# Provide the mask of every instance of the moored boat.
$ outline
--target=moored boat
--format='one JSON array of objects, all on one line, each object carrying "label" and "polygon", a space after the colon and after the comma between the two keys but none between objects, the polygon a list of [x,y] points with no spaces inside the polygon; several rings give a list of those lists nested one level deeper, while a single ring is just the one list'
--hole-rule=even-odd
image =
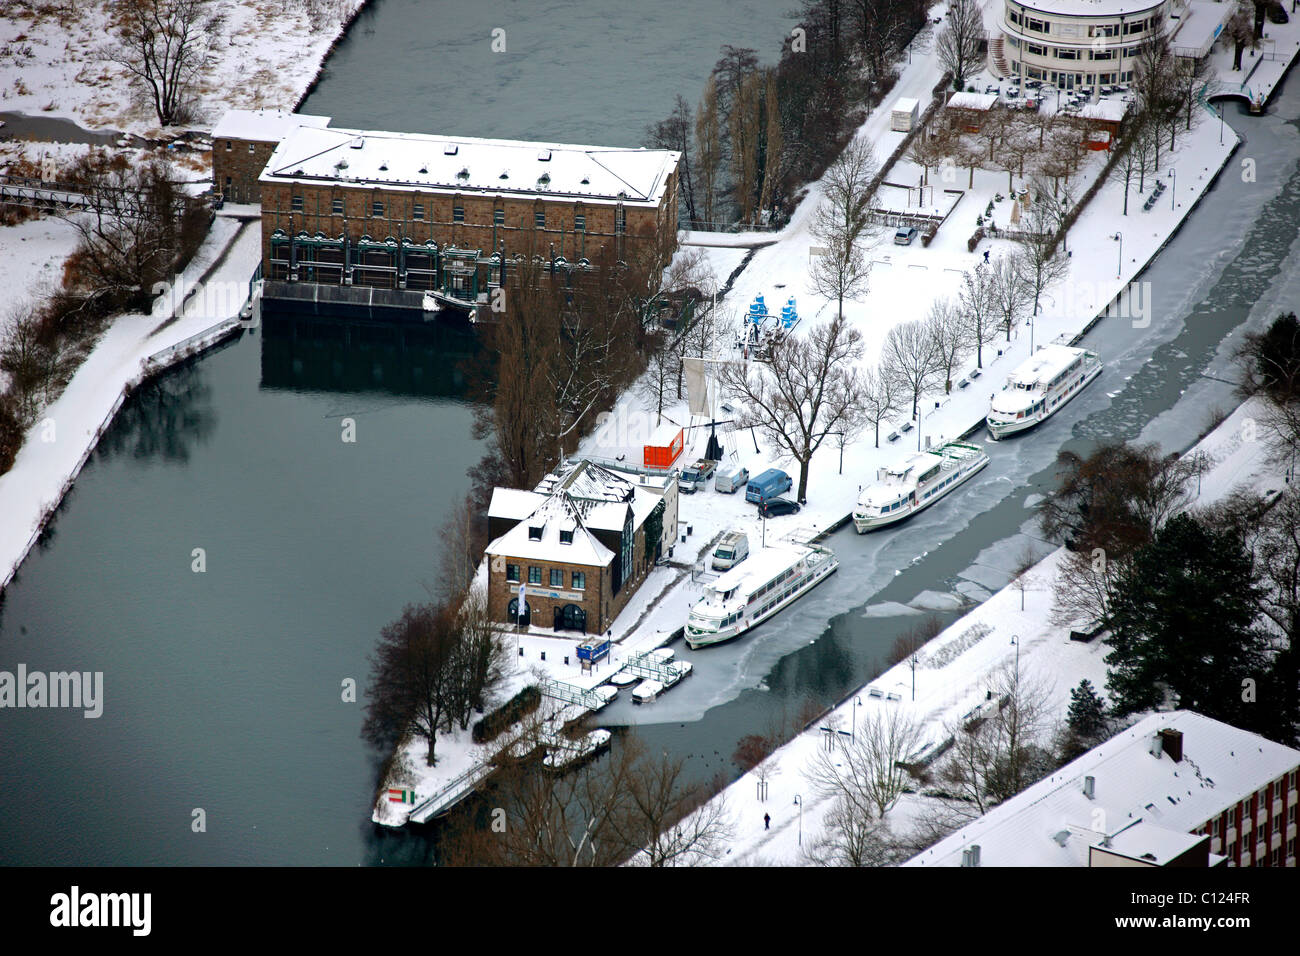
[{"label": "moored boat", "polygon": [[1002,390],[993,397],[986,422],[990,436],[996,440],[1033,427],[1050,417],[1101,373],[1102,365],[1096,352],[1076,347],[1053,344],[1042,347],[1010,374]]},{"label": "moored boat", "polygon": [[962,442],[950,442],[929,451],[914,453],[894,467],[882,467],[878,472],[877,481],[862,491],[852,516],[855,528],[860,534],[901,520],[929,506],[952,491],[988,464],[989,456],[976,445]]},{"label": "moored boat", "polygon": [[722,575],[707,587],[701,599],[690,609],[685,630],[685,641],[693,649],[731,640],[780,611],[822,581],[837,569],[838,563],[832,550],[819,546],[773,546],[757,550],[742,564]]}]

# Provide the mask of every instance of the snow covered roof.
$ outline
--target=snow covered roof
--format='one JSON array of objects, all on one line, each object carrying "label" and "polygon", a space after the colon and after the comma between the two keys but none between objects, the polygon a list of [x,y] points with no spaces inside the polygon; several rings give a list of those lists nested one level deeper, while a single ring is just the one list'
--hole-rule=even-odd
[{"label": "snow covered roof", "polygon": [[[981,866],[1086,866],[1090,847],[1100,848],[1109,836],[1109,851],[1150,862],[1164,862],[1196,844],[1185,836],[1248,795],[1300,765],[1300,751],[1190,711],[1154,714],[1105,742],[908,861],[908,866],[960,866],[964,849],[978,844]],[[1177,761],[1154,745],[1163,729],[1182,732],[1182,759]],[[1093,797],[1085,794],[1085,776],[1093,779]]]},{"label": "snow covered roof", "polygon": [[1022,383],[1026,385],[1045,384],[1072,364],[1085,350],[1069,346],[1051,344],[1042,347],[1029,358],[1015,368],[1008,377],[1008,383]]},{"label": "snow covered roof", "polygon": [[1174,34],[1173,41],[1175,53],[1181,56],[1201,57],[1209,52],[1222,29],[1231,17],[1235,8],[1234,4],[1201,0],[1190,0],[1179,18],[1173,22]]},{"label": "snow covered roof", "polygon": [[1087,103],[1080,107],[1077,115],[1082,118],[1112,122],[1121,122],[1129,108],[1129,103],[1125,100],[1113,98],[1107,98]]},{"label": "snow covered roof", "polygon": [[289,111],[264,109],[254,110],[231,109],[226,111],[212,132],[213,139],[236,139],[277,144],[292,130],[299,127],[320,128],[327,126],[331,117],[293,113]]},{"label": "snow covered roof", "polygon": [[601,147],[423,134],[297,126],[286,133],[261,175],[260,181],[328,182],[383,185],[387,188],[499,195],[543,195],[598,203],[656,207],[662,201],[681,154],[674,151]]},{"label": "snow covered roof", "polygon": [[709,585],[708,591],[722,594],[739,586],[741,596],[762,586],[809,553],[806,547],[768,546],[753,550],[748,558],[732,569],[727,571]]},{"label": "snow covered roof", "polygon": [[635,492],[635,485],[630,480],[586,459],[571,465],[565,465],[543,478],[536,490],[544,493],[555,490],[567,490],[574,498],[595,501],[631,501]]},{"label": "snow covered roof", "polygon": [[607,501],[575,500],[584,522],[588,527],[600,530],[622,532],[628,513],[628,503],[623,501]]},{"label": "snow covered roof", "polygon": [[911,112],[917,109],[919,104],[917,99],[909,97],[900,97],[894,103],[892,108],[894,111]]},{"label": "snow covered roof", "polygon": [[946,104],[947,108],[976,110],[981,111],[986,111],[992,108],[998,100],[998,94],[992,93],[955,92]]},{"label": "snow covered roof", "polygon": [[489,505],[488,514],[490,518],[501,518],[519,521],[533,513],[545,500],[545,495],[536,492],[510,488],[495,487]]},{"label": "snow covered roof", "polygon": [[[567,493],[560,492],[547,498],[544,503],[511,529],[489,544],[484,553],[526,560],[530,559],[603,568],[615,554],[599,542],[585,526],[577,506]],[[572,532],[572,541],[561,541],[560,531]]]}]

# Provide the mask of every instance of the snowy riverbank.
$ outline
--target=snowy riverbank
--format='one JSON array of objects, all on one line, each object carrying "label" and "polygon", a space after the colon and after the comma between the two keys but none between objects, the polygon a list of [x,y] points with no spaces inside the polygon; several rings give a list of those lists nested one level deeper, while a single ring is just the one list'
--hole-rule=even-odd
[{"label": "snowy riverbank", "polygon": [[[724,862],[737,865],[797,865],[808,862],[802,851],[817,840],[833,800],[819,793],[808,773],[824,743],[822,725],[849,731],[881,709],[899,709],[920,724],[925,741],[939,740],[950,726],[982,701],[993,675],[1018,658],[1024,677],[1046,685],[1049,722],[1064,718],[1070,690],[1086,677],[1097,688],[1105,688],[1105,647],[1098,638],[1090,642],[1071,641],[1069,629],[1052,624],[1052,585],[1065,550],[1058,548],[1024,574],[1025,590],[1009,585],[923,646],[915,672],[915,696],[913,700],[913,671],[906,662],[894,666],[848,696],[840,705],[779,749],[768,760],[767,798],[760,801],[757,775],[750,771],[720,794],[731,817],[734,832]],[[1260,414],[1252,401],[1241,406],[1191,449],[1208,453],[1213,465],[1202,481],[1195,505],[1209,504],[1244,486],[1261,493],[1284,486],[1284,469],[1267,461],[1267,448],[1244,423]],[[890,826],[901,832],[926,798],[909,795],[889,815]],[[764,829],[764,814],[771,815],[771,830]],[[795,797],[802,801],[802,823]]]}]

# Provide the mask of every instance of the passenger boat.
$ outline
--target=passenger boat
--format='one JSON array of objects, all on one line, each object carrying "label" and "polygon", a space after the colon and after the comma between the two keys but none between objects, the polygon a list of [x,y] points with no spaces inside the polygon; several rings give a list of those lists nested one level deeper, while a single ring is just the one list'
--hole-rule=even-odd
[{"label": "passenger boat", "polygon": [[952,491],[988,464],[989,456],[976,445],[962,442],[950,442],[929,451],[912,454],[899,465],[879,469],[877,481],[862,491],[852,516],[855,528],[860,534],[901,520],[929,506]]},{"label": "passenger boat", "polygon": [[1053,415],[1101,372],[1102,365],[1096,352],[1069,346],[1052,344],[1041,348],[1011,373],[1001,392],[994,396],[986,422],[991,437],[995,440],[1031,428]]},{"label": "passenger boat", "polygon": [[731,640],[780,611],[822,581],[837,569],[838,561],[830,549],[818,546],[771,546],[756,551],[742,564],[720,576],[707,587],[701,599],[691,608],[685,629],[685,641],[693,649]]}]

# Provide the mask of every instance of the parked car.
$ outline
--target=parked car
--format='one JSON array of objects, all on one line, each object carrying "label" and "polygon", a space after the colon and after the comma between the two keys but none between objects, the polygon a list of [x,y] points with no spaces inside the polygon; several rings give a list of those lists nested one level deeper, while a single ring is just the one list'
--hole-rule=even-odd
[{"label": "parked car", "polygon": [[798,513],[801,506],[797,503],[785,498],[774,498],[762,502],[759,506],[759,513],[762,517],[768,518]]},{"label": "parked car", "polygon": [[779,469],[773,468],[765,471],[749,481],[746,487],[746,501],[753,503],[759,503],[778,496],[789,490],[792,486],[792,481],[789,475]]},{"label": "parked car", "polygon": [[749,554],[747,535],[743,532],[729,532],[721,541],[714,551],[712,558],[712,570],[728,570],[743,561]]},{"label": "parked car", "polygon": [[910,245],[919,233],[917,229],[909,226],[900,228],[896,231],[894,239],[894,244],[901,245]]},{"label": "parked car", "polygon": [[747,468],[731,465],[718,470],[715,480],[715,490],[720,493],[735,493],[749,481],[749,473]]}]

